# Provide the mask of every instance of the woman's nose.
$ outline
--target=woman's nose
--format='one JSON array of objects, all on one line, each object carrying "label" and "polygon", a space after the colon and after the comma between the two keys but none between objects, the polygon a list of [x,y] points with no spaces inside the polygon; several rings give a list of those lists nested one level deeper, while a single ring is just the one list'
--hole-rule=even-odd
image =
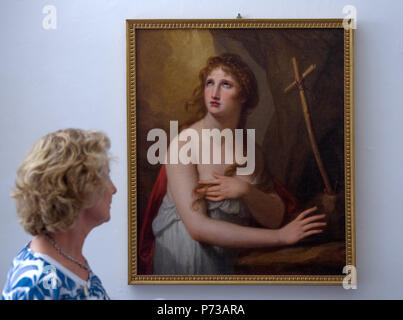
[{"label": "woman's nose", "polygon": [[219,99],[220,97],[220,87],[218,86],[214,86],[212,92],[212,98],[215,99]]},{"label": "woman's nose", "polygon": [[113,182],[111,180],[111,186],[112,190],[111,188],[112,194],[115,194],[117,191],[117,189]]},{"label": "woman's nose", "polygon": [[115,185],[113,183],[113,189],[114,187],[113,194],[115,194],[117,193],[117,189]]}]

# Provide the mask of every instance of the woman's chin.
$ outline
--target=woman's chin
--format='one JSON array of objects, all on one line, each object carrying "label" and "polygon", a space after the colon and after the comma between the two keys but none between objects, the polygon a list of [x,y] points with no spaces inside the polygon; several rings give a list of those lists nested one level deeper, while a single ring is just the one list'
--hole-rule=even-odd
[{"label": "woman's chin", "polygon": [[103,223],[107,222],[111,220],[111,215],[110,214],[106,217],[105,218],[104,220]]},{"label": "woman's chin", "polygon": [[101,217],[100,218],[98,222],[98,226],[103,224],[109,221],[110,221],[111,218],[110,213],[109,215]]}]

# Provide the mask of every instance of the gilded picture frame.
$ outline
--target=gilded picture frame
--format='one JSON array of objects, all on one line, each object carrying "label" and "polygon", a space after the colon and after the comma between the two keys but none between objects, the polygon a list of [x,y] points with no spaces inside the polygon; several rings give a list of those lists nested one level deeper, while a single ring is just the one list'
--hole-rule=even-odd
[{"label": "gilded picture frame", "polygon": [[[227,20],[127,20],[127,143],[128,177],[128,284],[258,284],[281,285],[342,285],[347,280],[351,283],[356,281],[354,186],[354,95],[353,84],[354,48],[354,29],[345,27],[342,19],[264,20],[231,19]],[[198,73],[209,56],[229,52],[239,54],[254,70],[259,86],[260,110],[248,124],[256,129],[256,138],[270,153],[265,159],[272,173],[304,208],[314,205],[327,212],[325,233],[287,248],[249,249],[240,253],[235,264],[234,274],[203,275],[189,274],[172,274],[168,275],[144,274],[139,256],[139,239],[143,222],[142,217],[161,166],[146,162],[146,153],[152,142],[147,141],[147,133],[153,128],[161,128],[169,132],[168,125],[170,120],[187,121],[184,105],[198,79]],[[315,147],[310,139],[309,130],[316,141]],[[308,109],[305,115],[301,94]],[[332,201],[328,202],[327,194],[332,194]]]}]

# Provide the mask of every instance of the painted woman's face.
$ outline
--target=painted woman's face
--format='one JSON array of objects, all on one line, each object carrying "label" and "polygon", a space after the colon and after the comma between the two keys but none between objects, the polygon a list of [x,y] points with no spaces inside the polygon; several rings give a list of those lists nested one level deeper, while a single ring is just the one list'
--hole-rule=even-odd
[{"label": "painted woman's face", "polygon": [[204,92],[204,100],[208,112],[214,116],[226,116],[224,117],[233,116],[237,116],[241,111],[243,101],[239,97],[239,84],[232,75],[226,72],[220,67],[213,70],[208,76],[206,80]]}]

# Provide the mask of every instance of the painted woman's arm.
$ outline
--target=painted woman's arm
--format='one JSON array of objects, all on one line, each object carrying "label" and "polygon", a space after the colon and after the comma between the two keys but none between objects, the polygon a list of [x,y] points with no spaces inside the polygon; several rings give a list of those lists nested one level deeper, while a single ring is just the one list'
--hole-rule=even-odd
[{"label": "painted woman's arm", "polygon": [[322,222],[318,224],[317,220],[323,219],[323,215],[317,215],[312,218],[304,218],[307,214],[317,209],[312,209],[305,211],[300,215],[300,219],[281,229],[273,230],[262,228],[258,228],[246,227],[223,221],[212,219],[207,215],[205,201],[199,201],[195,208],[192,203],[199,198],[193,191],[197,184],[198,180],[198,176],[196,166],[191,164],[184,165],[185,164],[167,164],[166,168],[168,180],[168,188],[173,201],[174,201],[179,214],[189,234],[194,240],[212,245],[235,248],[242,248],[265,247],[286,245],[295,243],[301,239],[313,234],[321,232],[321,230],[313,229],[322,226]]},{"label": "painted woman's arm", "polygon": [[[280,196],[274,192],[264,192],[258,188],[253,184],[248,184],[245,193],[242,198],[256,220],[263,226],[270,228],[279,228],[283,220],[285,212],[285,206]],[[264,171],[264,159],[263,154],[260,148],[256,148],[256,179],[259,180]]]}]

